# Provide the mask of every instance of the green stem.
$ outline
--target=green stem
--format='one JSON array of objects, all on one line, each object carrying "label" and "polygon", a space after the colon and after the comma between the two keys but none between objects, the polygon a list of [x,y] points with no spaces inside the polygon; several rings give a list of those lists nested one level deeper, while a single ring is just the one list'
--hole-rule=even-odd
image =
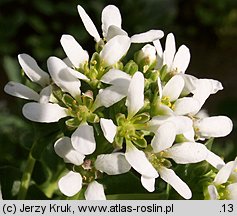
[{"label": "green stem", "polygon": [[[23,200],[27,197],[26,196],[30,183],[31,177],[34,167],[36,160],[32,155],[30,150],[30,152],[26,163],[26,165],[21,181],[20,189],[18,195],[18,200]],[[33,147],[35,145],[31,146]],[[32,151],[33,148],[31,148]]]}]

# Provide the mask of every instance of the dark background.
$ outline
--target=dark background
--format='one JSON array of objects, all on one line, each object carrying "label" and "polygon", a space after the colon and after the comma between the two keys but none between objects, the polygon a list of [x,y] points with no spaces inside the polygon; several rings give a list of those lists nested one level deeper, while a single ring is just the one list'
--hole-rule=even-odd
[{"label": "dark background", "polygon": [[[237,0],[138,0],[134,1],[126,0],[115,1],[101,0],[92,1],[92,0],[81,1],[69,0],[65,1],[61,0],[56,1],[50,0],[0,0],[0,97],[0,140],[1,164],[17,163],[17,159],[25,158],[24,151],[18,147],[24,138],[23,134],[30,128],[29,124],[21,115],[22,100],[16,99],[3,93],[4,85],[10,80],[20,81],[20,68],[16,58],[19,53],[27,53],[34,57],[42,68],[46,71],[46,62],[48,57],[52,55],[60,57],[65,56],[59,42],[61,35],[67,33],[73,35],[85,49],[92,53],[94,48],[94,40],[86,31],[79,17],[76,6],[79,4],[83,6],[100,31],[102,9],[109,4],[114,4],[119,7],[123,20],[122,28],[130,35],[152,29],[160,29],[165,32],[165,36],[170,32],[175,33],[177,46],[184,44],[190,48],[191,54],[191,62],[186,73],[194,75],[200,78],[209,78],[216,79],[222,82],[224,90],[210,97],[204,106],[208,111],[210,115],[228,115],[237,126],[237,9]],[[235,126],[233,131],[227,138],[215,139],[215,151],[232,161],[237,154],[237,135]],[[164,45],[165,37],[162,41]]]}]

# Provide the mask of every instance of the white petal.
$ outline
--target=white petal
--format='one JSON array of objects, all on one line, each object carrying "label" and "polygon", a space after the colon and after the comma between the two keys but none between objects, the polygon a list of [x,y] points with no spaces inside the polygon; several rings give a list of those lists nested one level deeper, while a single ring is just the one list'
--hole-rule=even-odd
[{"label": "white petal", "polygon": [[206,100],[210,95],[210,94],[214,94],[218,91],[223,89],[222,84],[218,81],[210,79],[199,79],[195,81],[195,89],[191,92],[195,95],[192,96],[200,102],[200,108],[201,108],[203,104],[204,104]]},{"label": "white petal", "polygon": [[171,68],[173,63],[174,57],[176,50],[175,39],[173,34],[171,33],[169,33],[166,38],[165,49],[163,55],[163,65],[167,65],[169,71]]},{"label": "white petal", "polygon": [[24,99],[38,101],[40,97],[38,93],[35,92],[35,91],[28,87],[20,83],[15,82],[11,81],[5,85],[4,90],[7,94]]},{"label": "white petal", "polygon": [[177,70],[177,72],[181,73],[185,73],[186,70],[189,64],[190,60],[190,53],[188,48],[184,45],[182,45],[178,50],[176,54],[175,55],[172,67],[173,70]]},{"label": "white petal", "polygon": [[157,63],[156,67],[157,69],[161,69],[161,68],[163,65],[163,50],[159,39],[154,41],[153,42],[153,43],[156,49],[157,55]]},{"label": "white petal", "polygon": [[47,62],[49,72],[52,78],[56,85],[60,87],[63,91],[70,93],[73,97],[80,95],[80,85],[81,85],[80,81],[73,76],[68,70],[70,70],[64,62],[60,59],[56,57],[50,57]]},{"label": "white petal", "polygon": [[217,200],[218,198],[218,193],[216,187],[213,185],[209,185],[208,188],[208,192],[210,196],[210,200]]},{"label": "white petal", "polygon": [[76,68],[78,68],[87,61],[88,61],[89,57],[88,52],[84,50],[83,49],[80,45],[75,39],[73,36],[69,35],[62,35],[61,39],[60,41],[63,48],[66,54],[72,63]]},{"label": "white petal", "polygon": [[67,68],[68,72],[71,74],[72,74],[73,77],[86,81],[90,80],[89,79],[89,78],[80,72],[71,68]]},{"label": "white petal", "polygon": [[182,95],[186,95],[185,96],[189,94],[191,93],[189,92],[193,92],[196,88],[196,81],[199,80],[195,77],[191,75],[185,74],[180,74],[183,78],[185,83],[183,91],[182,90]]},{"label": "white petal", "polygon": [[198,111],[200,106],[199,101],[191,97],[185,97],[178,99],[173,105],[173,109],[176,115],[186,115],[190,114],[195,113]]},{"label": "white petal", "polygon": [[106,154],[102,154],[98,156],[95,162],[95,165],[96,169],[106,173],[109,175],[115,175],[122,174],[128,172],[131,168],[130,164],[129,164],[125,158],[124,153],[116,152],[118,153]]},{"label": "white petal", "polygon": [[41,90],[40,95],[39,103],[49,103],[51,94],[52,94],[52,88],[50,85],[46,87]]},{"label": "white petal", "polygon": [[181,93],[184,87],[184,81],[181,75],[175,75],[169,80],[163,89],[163,97],[167,97],[169,98],[171,102],[177,100]]},{"label": "white petal", "polygon": [[72,63],[68,57],[65,57],[63,60],[63,61],[67,66],[71,68],[74,67]]},{"label": "white petal", "polygon": [[108,41],[112,39],[114,37],[118,35],[123,35],[128,36],[127,32],[120,28],[116,26],[112,25],[110,27],[109,25],[108,31],[106,37],[106,41]]},{"label": "white petal", "polygon": [[78,166],[82,164],[83,164],[85,156],[79,152],[74,149],[72,145],[71,140],[69,137],[62,137],[56,141],[54,145],[54,149],[57,155],[64,159],[64,160],[66,163],[70,163],[74,164]]},{"label": "white petal", "polygon": [[49,79],[49,75],[44,71],[40,68],[39,67],[36,61],[30,56],[26,54],[19,54],[18,57],[19,62],[22,68],[31,81],[35,82],[39,84],[44,87],[44,86],[48,85],[50,81]]},{"label": "white petal", "polygon": [[63,118],[67,116],[67,109],[64,108],[59,106],[58,104],[53,104],[49,103],[45,104],[42,103],[42,104],[34,102],[32,102],[24,105],[22,111],[24,116],[28,119],[32,121],[44,123],[55,122],[59,121],[62,117]]},{"label": "white petal", "polygon": [[198,129],[198,132],[201,136],[206,137],[222,137],[226,136],[231,132],[233,128],[233,125],[232,120],[225,116],[212,116],[214,117],[209,117],[199,120],[195,122],[195,127],[199,128]]},{"label": "white petal", "polygon": [[230,176],[233,171],[237,165],[237,161],[231,161],[229,162],[222,167],[217,174],[214,180],[214,183],[218,185],[225,183],[226,183]]},{"label": "white petal", "polygon": [[72,145],[76,150],[83,154],[87,155],[91,154],[95,151],[96,147],[96,140],[95,142],[93,127],[89,125],[85,124],[82,124],[75,130],[71,137]]},{"label": "white petal", "polygon": [[227,186],[227,191],[228,189],[229,193],[228,199],[233,200],[237,200],[237,183],[232,183],[234,184],[231,184]]},{"label": "white petal", "polygon": [[117,128],[117,127],[113,122],[111,119],[108,119],[100,118],[100,125],[103,132],[105,138],[111,143],[114,141],[114,138],[116,134]]},{"label": "white petal", "polygon": [[200,119],[206,118],[209,117],[207,110],[203,109],[199,111],[195,116]]},{"label": "white petal", "polygon": [[71,171],[68,173],[59,180],[58,185],[61,192],[65,195],[70,197],[75,195],[76,194],[81,190],[82,186],[82,178],[80,174],[72,171]]},{"label": "white petal", "polygon": [[141,176],[141,182],[143,186],[147,191],[152,192],[155,190],[155,178],[150,178],[143,176]]},{"label": "white petal", "polygon": [[121,15],[119,10],[116,6],[112,5],[109,5],[105,7],[102,12],[102,27],[103,35],[105,38],[107,37],[108,29],[111,25],[116,26],[121,29],[121,25],[122,21]]},{"label": "white petal", "polygon": [[191,129],[190,130],[183,133],[183,135],[187,140],[191,142],[195,142],[194,136],[195,138],[195,132],[193,128]]},{"label": "white petal", "polygon": [[160,125],[161,125],[168,121],[173,122],[175,124],[177,132],[176,130],[177,135],[178,134],[182,134],[189,131],[193,129],[193,122],[189,117],[183,116],[162,116],[158,117],[153,117],[151,121],[150,120],[149,125],[152,129],[152,131],[156,132],[156,131]]},{"label": "white petal", "polygon": [[113,65],[119,61],[127,52],[130,46],[131,42],[129,37],[124,35],[119,35],[112,38],[112,39],[107,42],[100,53],[100,56],[104,61],[107,67]]},{"label": "white petal", "polygon": [[180,164],[184,164],[195,163],[200,162],[206,159],[208,155],[207,149],[203,144],[190,142],[186,142],[182,143],[179,143],[174,145],[170,148],[164,151],[164,157],[171,158],[177,163]]},{"label": "white petal", "polygon": [[206,159],[205,160],[210,164],[217,169],[221,169],[221,166],[222,168],[225,164],[225,162],[220,157],[209,150],[208,151],[208,155]]},{"label": "white petal", "polygon": [[140,72],[136,72],[133,76],[128,89],[128,93],[126,103],[126,105],[128,109],[128,117],[132,117],[133,116],[143,107],[144,103],[144,77],[142,73]]},{"label": "white petal", "polygon": [[126,159],[134,169],[142,175],[146,177],[152,178],[156,178],[158,177],[158,173],[157,172],[150,162],[148,160],[146,157],[145,153],[143,151],[139,150],[134,146],[133,145],[129,146],[127,144],[127,148],[125,153],[125,157]]},{"label": "white petal", "polygon": [[127,90],[116,86],[109,86],[111,87],[107,87],[107,88],[100,91],[99,90],[99,94],[96,97],[94,104],[94,109],[95,109],[102,106],[109,107],[121,100],[125,97],[126,97],[127,92],[125,91]]},{"label": "white petal", "polygon": [[[119,85],[121,82],[121,84],[125,82],[127,83],[127,87],[128,87],[131,80],[131,76],[126,73],[120,70],[115,69],[111,69],[101,77],[101,81],[108,84]],[[127,91],[126,89],[125,93]]]},{"label": "white petal", "polygon": [[171,108],[164,104],[160,102],[158,102],[157,105],[157,109],[158,113],[157,115],[161,116],[165,115],[166,116],[174,116],[175,114]]},{"label": "white petal", "polygon": [[104,189],[103,185],[98,183],[97,181],[95,181],[91,182],[88,186],[86,191],[85,192],[85,196],[86,200],[106,200],[106,195],[105,197]]},{"label": "white petal", "polygon": [[186,199],[190,199],[192,197],[192,193],[187,184],[180,179],[175,173],[173,170],[163,167],[159,169],[160,177],[174,188],[180,195]]},{"label": "white petal", "polygon": [[88,15],[83,8],[79,5],[77,7],[79,14],[86,29],[89,34],[93,37],[94,37],[95,41],[98,42],[101,40],[100,36],[94,24]]},{"label": "white petal", "polygon": [[131,42],[134,43],[145,43],[152,42],[158,39],[161,39],[164,35],[163,31],[159,30],[149,30],[149,31],[142,33],[133,35],[131,38]]},{"label": "white petal", "polygon": [[173,143],[175,139],[176,135],[176,127],[174,123],[170,122],[166,122],[160,126],[155,134],[155,135],[151,142],[151,146],[152,146],[154,153],[160,152],[172,146]]}]

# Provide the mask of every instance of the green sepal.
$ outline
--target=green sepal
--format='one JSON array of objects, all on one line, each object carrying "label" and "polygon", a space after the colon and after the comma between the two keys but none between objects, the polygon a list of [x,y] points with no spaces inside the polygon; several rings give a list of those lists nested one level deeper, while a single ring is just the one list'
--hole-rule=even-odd
[{"label": "green sepal", "polygon": [[[158,78],[159,75],[160,77],[160,72],[157,70],[153,70],[150,75],[149,78],[152,82],[156,82]],[[156,83],[156,85],[157,85],[157,84]]]},{"label": "green sepal", "polygon": [[52,91],[54,96],[58,101],[62,101],[63,96],[64,94],[60,88],[55,85],[52,85]]},{"label": "green sepal", "polygon": [[177,135],[175,139],[175,143],[179,143],[188,142],[189,140],[182,134],[178,134],[180,135]]},{"label": "green sepal", "polygon": [[144,138],[140,138],[136,136],[132,137],[132,140],[135,145],[142,148],[146,148],[147,147],[147,143],[145,139]]},{"label": "green sepal", "polygon": [[95,52],[96,53],[93,53],[90,63],[90,68],[94,67],[95,68],[97,69],[95,70],[99,70],[101,65],[101,62],[99,53]]},{"label": "green sepal", "polygon": [[99,53],[100,53],[104,46],[104,42],[101,38],[101,40],[95,44],[95,50]]},{"label": "green sepal", "polygon": [[130,60],[124,67],[124,72],[125,72],[131,75],[132,77],[138,70],[138,65],[132,60]]},{"label": "green sepal", "polygon": [[132,118],[132,122],[135,124],[143,124],[150,120],[150,116],[149,113],[143,113],[139,114],[135,116]]},{"label": "green sepal", "polygon": [[160,98],[159,98],[157,93],[155,91],[152,102],[150,104],[151,108],[150,106],[150,111],[151,117],[159,115],[160,111],[159,106],[160,102]]},{"label": "green sepal", "polygon": [[68,107],[72,107],[76,105],[76,101],[73,99],[75,98],[73,98],[69,95],[68,94],[64,94],[62,98],[62,102]]},{"label": "green sepal", "polygon": [[90,123],[98,123],[100,119],[99,118],[96,114],[92,113],[87,116],[87,121]]},{"label": "green sepal", "polygon": [[114,66],[115,69],[122,70],[122,72],[124,67],[122,62],[120,61],[118,61]]},{"label": "green sepal", "polygon": [[92,97],[94,96],[91,97],[85,94],[82,96],[82,101],[83,105],[85,105],[88,109],[92,109],[91,108],[93,104],[93,98]]},{"label": "green sepal", "polygon": [[168,69],[167,65],[165,65],[161,68],[160,73],[160,79],[163,81],[164,80],[167,73],[167,67]]},{"label": "green sepal", "polygon": [[78,127],[81,123],[81,121],[77,118],[70,118],[72,119],[68,119],[65,123],[70,129],[73,129]]},{"label": "green sepal", "polygon": [[116,115],[116,119],[117,125],[121,125],[125,123],[124,122],[126,121],[126,118],[124,114],[119,113]]},{"label": "green sepal", "polygon": [[114,144],[114,148],[121,149],[122,149],[123,145],[124,138],[120,136],[117,136],[116,134],[114,141],[113,146]]}]

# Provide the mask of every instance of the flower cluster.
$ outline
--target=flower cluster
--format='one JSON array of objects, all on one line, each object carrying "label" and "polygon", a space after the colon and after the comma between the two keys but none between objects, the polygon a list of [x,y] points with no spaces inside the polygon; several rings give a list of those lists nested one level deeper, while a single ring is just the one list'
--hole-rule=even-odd
[{"label": "flower cluster", "polygon": [[[207,187],[211,198],[237,198],[234,194],[227,191],[237,190],[236,179],[236,162],[225,163],[220,157],[209,150],[203,143],[210,138],[227,136],[231,131],[233,126],[231,120],[225,116],[217,116],[209,117],[201,108],[209,96],[223,89],[222,84],[218,81],[210,79],[199,79],[185,73],[190,61],[190,51],[184,44],[176,49],[175,39],[172,33],[167,34],[164,50],[159,40],[165,35],[161,30],[152,30],[130,36],[122,28],[122,21],[119,9],[113,5],[109,5],[102,10],[102,37],[98,32],[93,22],[82,7],[78,5],[78,12],[86,29],[96,42],[96,49],[91,57],[71,35],[62,35],[60,42],[67,56],[64,60],[53,56],[48,59],[47,64],[48,72],[43,71],[32,57],[26,54],[19,54],[18,59],[24,72],[30,81],[37,84],[37,90],[12,81],[5,86],[5,93],[31,101],[23,106],[22,112],[25,117],[31,121],[45,123],[56,122],[62,119],[71,135],[62,137],[55,142],[54,147],[56,154],[69,164],[67,173],[58,182],[59,190],[65,195],[70,197],[75,195],[84,188],[84,196],[86,200],[101,199],[106,199],[103,185],[100,180],[106,175],[117,175],[126,173],[133,169],[140,178],[142,186],[149,192],[155,191],[155,183],[157,178],[161,178],[175,189],[184,198],[189,200],[192,196],[192,192],[188,185],[174,172],[174,166],[181,164],[191,164],[206,161],[216,170],[220,169],[213,182]],[[133,43],[145,44],[142,49],[137,51],[129,61],[125,57]]]}]

